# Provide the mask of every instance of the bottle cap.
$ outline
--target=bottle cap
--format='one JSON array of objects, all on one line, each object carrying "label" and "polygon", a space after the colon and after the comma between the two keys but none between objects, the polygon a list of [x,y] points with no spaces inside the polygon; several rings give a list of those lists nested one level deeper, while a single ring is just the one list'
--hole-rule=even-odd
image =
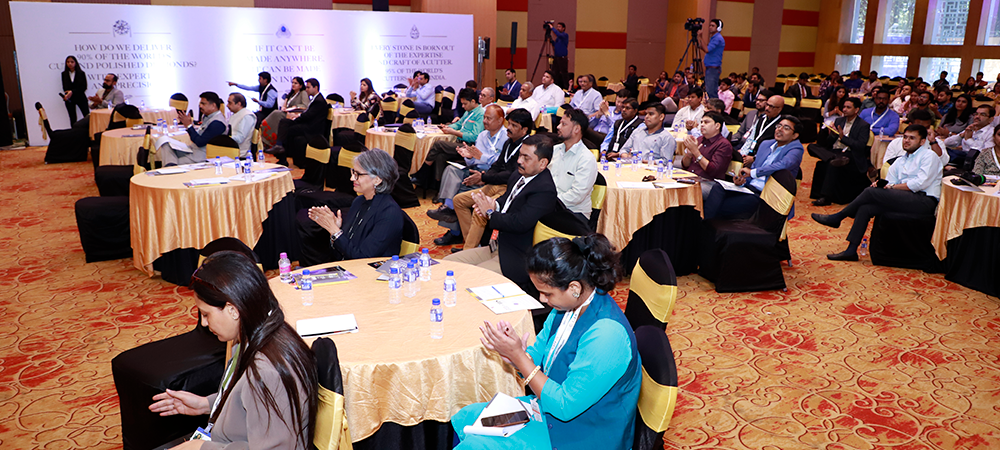
[{"label": "bottle cap", "polygon": [[279,256],[282,259],[286,259],[287,257],[287,253],[285,252],[281,252]]},{"label": "bottle cap", "polygon": [[449,270],[446,272],[446,276],[454,276],[454,272],[451,270]]},{"label": "bottle cap", "polygon": [[398,269],[397,267],[394,267],[390,268],[390,274],[398,274]]},{"label": "bottle cap", "polygon": [[411,269],[416,267],[413,261],[411,260],[407,262],[407,268]]},{"label": "bottle cap", "polygon": [[302,275],[309,275],[311,273],[309,269],[305,269],[304,271],[303,269]]},{"label": "bottle cap", "polygon": [[434,306],[440,305],[440,299],[436,298],[435,297],[432,301],[432,305],[436,305]]},{"label": "bottle cap", "polygon": [[429,253],[429,249],[427,248],[422,248],[420,253],[427,254]]},{"label": "bottle cap", "polygon": [[393,255],[391,258],[392,261],[398,261],[399,259],[398,255]]}]

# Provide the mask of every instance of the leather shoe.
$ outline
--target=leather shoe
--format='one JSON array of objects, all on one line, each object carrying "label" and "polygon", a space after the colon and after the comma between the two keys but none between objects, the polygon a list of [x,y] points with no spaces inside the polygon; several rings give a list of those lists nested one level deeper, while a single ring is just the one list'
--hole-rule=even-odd
[{"label": "leather shoe", "polygon": [[463,237],[459,235],[455,235],[450,232],[446,232],[445,234],[438,238],[434,239],[434,244],[438,246],[445,246],[459,244],[463,243],[464,241]]},{"label": "leather shoe", "polygon": [[820,198],[812,202],[812,205],[817,206],[827,206],[833,203],[825,197],[820,197]]},{"label": "leather shoe", "polygon": [[451,253],[457,253],[465,249],[463,248],[458,247],[454,247],[450,249]]},{"label": "leather shoe", "polygon": [[839,253],[832,254],[828,254],[827,257],[829,260],[838,261],[858,261],[859,259],[857,252],[850,252],[847,250],[844,251]]},{"label": "leather shoe", "polygon": [[838,156],[830,161],[830,166],[835,167],[842,167],[847,165],[850,161],[849,157],[843,156]]},{"label": "leather shoe", "polygon": [[285,153],[285,149],[280,145],[276,145],[272,147],[264,150],[265,153],[275,155],[282,155]]},{"label": "leather shoe", "polygon": [[454,210],[443,205],[438,208],[433,210],[428,210],[427,215],[432,219],[440,221],[447,223],[453,223],[457,222],[457,215]]},{"label": "leather shoe", "polygon": [[814,221],[823,225],[833,228],[839,228],[841,222],[833,218],[833,215],[829,215],[814,213],[812,213],[811,216]]}]

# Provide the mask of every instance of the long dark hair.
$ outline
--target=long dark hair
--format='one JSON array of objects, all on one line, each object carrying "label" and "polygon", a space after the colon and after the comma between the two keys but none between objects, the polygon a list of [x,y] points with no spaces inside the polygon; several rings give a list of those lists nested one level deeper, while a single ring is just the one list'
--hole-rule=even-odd
[{"label": "long dark hair", "polygon": [[[66,60],[73,60],[74,64],[74,72],[82,73],[82,69],[76,57],[72,55],[66,56]],[[67,67],[64,63],[64,71],[62,72],[69,72],[68,65]]]},{"label": "long dark hair", "polygon": [[[842,102],[842,101],[848,97],[846,87],[842,85],[837,85],[832,90],[826,106],[826,110],[829,111],[834,107],[838,107]],[[844,92],[844,96],[838,98],[836,93],[841,90],[845,91]]]},{"label": "long dark hair", "polygon": [[[952,107],[942,120],[941,124],[969,123],[969,119],[972,113],[975,109],[973,106],[973,98],[968,94],[961,94],[956,99]],[[956,106],[958,99],[966,99],[966,108],[959,114]]]},{"label": "long dark hair", "polygon": [[[305,83],[302,78],[303,77],[298,76],[294,76],[296,77],[293,77],[293,81],[297,82],[300,86],[300,92],[305,90]],[[295,93],[294,89],[290,89],[289,93],[287,95],[288,99],[292,96],[296,94]]]},{"label": "long dark hair", "polygon": [[[239,312],[239,338],[242,348],[232,380],[239,380],[245,373],[249,375],[247,382],[253,395],[264,402],[265,408],[269,410],[297,434],[304,447],[308,447],[312,440],[318,399],[316,365],[314,354],[285,320],[284,315],[262,272],[245,254],[232,251],[219,251],[210,256],[193,275],[191,287],[202,301],[215,308],[222,308],[230,302]],[[284,417],[273,393],[278,386],[265,385],[254,362],[259,353],[268,359],[277,371],[290,404],[291,417]],[[219,404],[223,406],[236,383],[232,381],[221,395]],[[218,408],[210,421],[215,421],[222,408]],[[303,400],[299,394],[300,387],[307,397]],[[307,406],[307,410],[302,409],[303,401]]]},{"label": "long dark hair", "polygon": [[598,234],[592,234],[571,240],[560,237],[552,238],[537,244],[529,252],[527,258],[527,271],[548,285],[565,291],[573,280],[605,292],[610,292],[621,277],[622,273],[619,260],[619,255],[605,236]]},{"label": "long dark hair", "polygon": [[366,77],[366,78],[361,79],[361,82],[364,83],[368,86],[368,90],[365,94],[365,98],[376,92],[370,79]]}]

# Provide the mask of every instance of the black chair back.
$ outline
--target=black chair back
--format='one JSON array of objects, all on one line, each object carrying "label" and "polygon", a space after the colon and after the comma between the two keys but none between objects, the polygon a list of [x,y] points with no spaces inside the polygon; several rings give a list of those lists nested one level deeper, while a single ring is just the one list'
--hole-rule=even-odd
[{"label": "black chair back", "polygon": [[663,330],[652,326],[644,326],[634,330],[643,370],[642,380],[635,431],[633,450],[648,450],[664,448],[663,435],[668,426],[674,410],[678,389],[678,379],[676,363],[668,338]]},{"label": "black chair back", "polygon": [[337,393],[343,395],[343,381],[336,344],[330,338],[320,337],[315,340],[311,346],[316,358],[318,379],[320,386]]},{"label": "black chair back", "polygon": [[453,87],[450,86],[445,88],[443,92],[441,105],[436,123],[446,124],[451,122],[454,118],[454,111],[453,107],[455,99],[455,91]]},{"label": "black chair back", "polygon": [[260,264],[260,260],[257,254],[243,242],[236,238],[232,237],[223,237],[212,241],[199,251],[199,255],[205,258],[219,251],[233,251],[241,253],[245,255],[249,258],[256,264]]},{"label": "black chair back", "polygon": [[592,193],[592,210],[589,222],[590,231],[596,231],[601,212],[602,211],[607,191],[607,182],[603,174],[598,173],[595,182]]},{"label": "black chair back", "polygon": [[628,299],[625,311],[625,315],[634,331],[643,326],[654,326],[661,330],[665,330],[675,304],[677,293],[677,281],[675,271],[667,253],[661,249],[651,249],[641,254],[631,275]]},{"label": "black chair back", "polygon": [[764,190],[761,194],[761,201],[756,212],[750,221],[760,228],[772,233],[780,233],[795,199],[796,189],[795,177],[787,168],[773,173],[765,186]]}]

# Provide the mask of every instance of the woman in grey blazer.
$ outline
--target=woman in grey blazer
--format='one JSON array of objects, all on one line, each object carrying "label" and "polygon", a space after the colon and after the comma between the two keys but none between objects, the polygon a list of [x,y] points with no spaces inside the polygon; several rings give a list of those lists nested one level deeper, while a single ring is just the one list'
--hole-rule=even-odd
[{"label": "woman in grey blazer", "polygon": [[294,330],[285,321],[283,313],[262,272],[247,256],[239,252],[223,251],[211,255],[192,276],[191,287],[195,292],[202,323],[223,341],[234,341],[233,356],[227,364],[218,393],[203,397],[184,391],[170,391],[156,395],[150,410],[164,416],[177,414],[194,415],[211,415],[205,430],[209,437],[192,439],[174,449],[224,449],[247,448],[251,442],[254,448],[307,449],[312,440],[317,402],[317,380],[315,360],[311,351]]}]

